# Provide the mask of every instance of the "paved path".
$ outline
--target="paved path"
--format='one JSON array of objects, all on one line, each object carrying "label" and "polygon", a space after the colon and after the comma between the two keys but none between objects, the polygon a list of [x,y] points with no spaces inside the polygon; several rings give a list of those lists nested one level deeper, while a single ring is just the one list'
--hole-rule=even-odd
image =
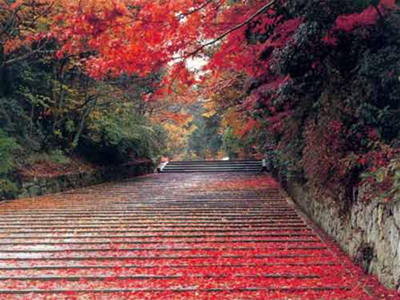
[{"label": "paved path", "polygon": [[108,299],[337,299],[399,299],[379,286],[374,280],[363,275],[336,246],[324,238],[296,209],[287,199],[284,193],[269,176],[260,174],[215,173],[211,174],[156,174],[111,184],[107,184],[51,196],[0,203],[0,299]]}]

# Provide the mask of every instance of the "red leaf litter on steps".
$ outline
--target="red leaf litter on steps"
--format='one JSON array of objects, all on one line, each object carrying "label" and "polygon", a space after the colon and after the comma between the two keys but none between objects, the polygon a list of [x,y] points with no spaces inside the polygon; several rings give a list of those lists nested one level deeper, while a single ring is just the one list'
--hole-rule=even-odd
[{"label": "red leaf litter on steps", "polygon": [[366,275],[328,238],[294,206],[288,202],[285,194],[271,177],[262,174],[215,173],[211,174],[159,174],[42,197],[0,203],[0,300],[19,299],[103,300],[118,299],[236,299],[400,299],[398,294],[385,289],[375,278]]}]

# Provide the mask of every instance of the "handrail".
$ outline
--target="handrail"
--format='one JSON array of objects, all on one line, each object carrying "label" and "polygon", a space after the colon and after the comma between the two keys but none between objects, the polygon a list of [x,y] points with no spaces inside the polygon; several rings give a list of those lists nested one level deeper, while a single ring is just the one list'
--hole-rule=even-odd
[{"label": "handrail", "polygon": [[157,172],[160,173],[161,173],[166,166],[169,162],[170,161],[167,161],[161,164],[157,167]]}]

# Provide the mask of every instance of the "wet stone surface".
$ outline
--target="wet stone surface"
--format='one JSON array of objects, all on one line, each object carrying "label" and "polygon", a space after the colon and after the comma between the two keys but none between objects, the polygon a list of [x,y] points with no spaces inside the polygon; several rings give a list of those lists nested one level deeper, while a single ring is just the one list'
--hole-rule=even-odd
[{"label": "wet stone surface", "polygon": [[374,278],[366,276],[290,202],[280,187],[270,176],[256,172],[237,173],[181,174],[155,174],[48,196],[0,203],[0,299],[232,299],[399,299],[398,295],[383,288]]}]

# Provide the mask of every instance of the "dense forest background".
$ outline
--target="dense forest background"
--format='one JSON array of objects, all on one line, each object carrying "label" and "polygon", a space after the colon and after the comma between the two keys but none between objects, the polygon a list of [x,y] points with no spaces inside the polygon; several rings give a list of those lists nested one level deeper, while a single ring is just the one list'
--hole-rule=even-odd
[{"label": "dense forest background", "polygon": [[[0,6],[0,189],[10,197],[14,189],[12,178],[16,172],[57,173],[64,168],[93,168],[99,165],[119,164],[142,159],[159,160],[162,156],[178,159],[215,159],[227,156],[231,158],[266,158],[271,169],[277,169],[288,178],[294,178],[313,188],[337,198],[344,192],[349,194],[355,186],[370,186],[372,198],[387,202],[398,197],[400,186],[399,137],[400,98],[400,12],[396,0],[266,1],[155,1],[151,3],[136,1],[18,1],[4,0]],[[189,57],[199,57],[207,64],[197,75],[186,66]],[[182,53],[183,59],[175,64],[177,53]]]}]

